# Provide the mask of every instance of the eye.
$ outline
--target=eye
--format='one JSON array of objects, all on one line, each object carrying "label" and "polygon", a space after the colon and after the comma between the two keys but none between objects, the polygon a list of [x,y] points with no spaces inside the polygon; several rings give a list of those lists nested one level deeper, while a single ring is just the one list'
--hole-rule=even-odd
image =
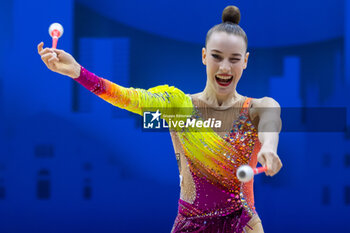
[{"label": "eye", "polygon": [[216,54],[212,54],[212,57],[218,60],[222,58],[220,56]]},{"label": "eye", "polygon": [[231,58],[230,61],[233,62],[237,62],[241,60],[238,58]]}]

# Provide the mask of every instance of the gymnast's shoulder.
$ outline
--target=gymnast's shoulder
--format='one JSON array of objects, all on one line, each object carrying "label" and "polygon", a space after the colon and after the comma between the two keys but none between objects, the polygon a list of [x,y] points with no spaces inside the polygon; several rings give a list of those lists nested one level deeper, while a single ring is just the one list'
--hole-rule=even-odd
[{"label": "gymnast's shoulder", "polygon": [[271,116],[271,114],[275,115],[276,117],[280,115],[280,106],[278,102],[274,99],[270,97],[264,97],[260,98],[252,98],[250,107],[249,112],[251,119],[255,119],[256,117],[260,118],[263,114],[267,115],[267,114]]},{"label": "gymnast's shoulder", "polygon": [[274,99],[270,97],[264,97],[260,98],[252,98],[251,103],[251,108],[272,108],[270,107],[276,108],[280,108],[280,106],[278,102]]}]

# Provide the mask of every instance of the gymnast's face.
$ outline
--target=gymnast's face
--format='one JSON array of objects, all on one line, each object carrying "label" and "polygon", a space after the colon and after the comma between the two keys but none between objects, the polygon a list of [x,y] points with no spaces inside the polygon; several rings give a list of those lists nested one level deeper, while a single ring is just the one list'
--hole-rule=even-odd
[{"label": "gymnast's face", "polygon": [[249,55],[246,51],[246,45],[244,39],[240,36],[238,36],[224,32],[214,32],[207,42],[207,47],[202,49],[202,60],[204,65],[206,65],[207,79],[207,87],[214,91],[216,95],[223,96],[227,96],[234,93],[236,86],[242,75],[243,70],[246,69]]}]

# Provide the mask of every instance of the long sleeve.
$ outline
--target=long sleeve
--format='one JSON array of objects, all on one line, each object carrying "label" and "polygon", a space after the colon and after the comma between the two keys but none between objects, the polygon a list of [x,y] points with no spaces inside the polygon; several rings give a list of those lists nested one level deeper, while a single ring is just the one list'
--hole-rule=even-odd
[{"label": "long sleeve", "polygon": [[145,109],[153,108],[166,109],[182,107],[188,107],[192,106],[191,99],[180,90],[174,87],[170,87],[167,85],[159,86],[146,90],[142,89],[126,88],[111,82],[96,75],[81,67],[81,72],[79,77],[74,80],[93,93],[106,101],[117,107],[122,108],[137,114],[142,115]]}]

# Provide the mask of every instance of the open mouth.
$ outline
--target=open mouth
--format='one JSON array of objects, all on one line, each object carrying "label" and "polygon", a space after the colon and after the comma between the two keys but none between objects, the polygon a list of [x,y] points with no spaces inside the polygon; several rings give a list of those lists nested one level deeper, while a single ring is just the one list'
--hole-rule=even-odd
[{"label": "open mouth", "polygon": [[220,78],[217,76],[215,76],[216,80],[217,83],[221,86],[226,86],[230,85],[231,81],[232,83],[233,77],[232,75],[231,78],[227,78],[223,79],[225,78]]}]

